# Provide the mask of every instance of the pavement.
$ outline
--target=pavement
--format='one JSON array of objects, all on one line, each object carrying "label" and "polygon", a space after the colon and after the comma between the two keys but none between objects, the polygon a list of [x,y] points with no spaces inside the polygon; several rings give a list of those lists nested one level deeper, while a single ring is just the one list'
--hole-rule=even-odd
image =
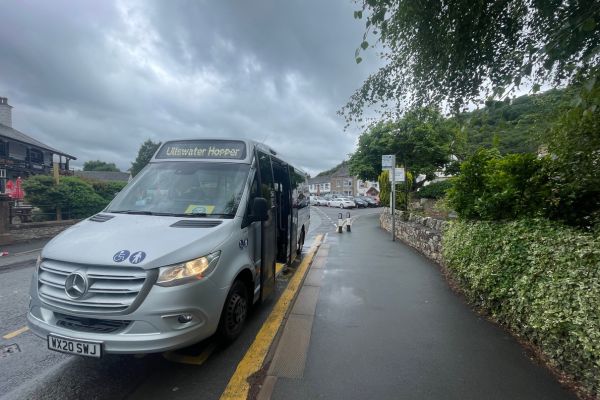
[{"label": "pavement", "polygon": [[329,233],[318,253],[284,327],[259,395],[259,399],[474,399],[576,399],[575,395],[560,385],[549,371],[532,360],[522,346],[508,333],[471,310],[461,297],[450,289],[438,266],[408,246],[391,240],[390,235],[379,227],[377,215],[365,215],[354,222],[351,233]]}]

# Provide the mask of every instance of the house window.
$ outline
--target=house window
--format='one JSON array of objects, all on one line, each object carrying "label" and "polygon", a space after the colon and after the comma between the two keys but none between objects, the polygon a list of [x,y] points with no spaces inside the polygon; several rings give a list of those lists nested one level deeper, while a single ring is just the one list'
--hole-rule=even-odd
[{"label": "house window", "polygon": [[36,149],[29,149],[29,161],[35,163],[39,163],[39,164],[43,163],[43,153],[40,151]]},{"label": "house window", "polygon": [[0,156],[5,157],[9,156],[8,155],[8,143],[6,142],[0,142]]}]

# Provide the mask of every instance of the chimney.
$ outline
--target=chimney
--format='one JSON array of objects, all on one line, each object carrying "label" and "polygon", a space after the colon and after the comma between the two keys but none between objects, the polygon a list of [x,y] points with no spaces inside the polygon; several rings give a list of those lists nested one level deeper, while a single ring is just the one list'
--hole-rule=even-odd
[{"label": "chimney", "polygon": [[0,123],[9,127],[12,127],[12,110],[11,112],[12,107],[8,103],[8,99],[5,97],[0,97]]}]

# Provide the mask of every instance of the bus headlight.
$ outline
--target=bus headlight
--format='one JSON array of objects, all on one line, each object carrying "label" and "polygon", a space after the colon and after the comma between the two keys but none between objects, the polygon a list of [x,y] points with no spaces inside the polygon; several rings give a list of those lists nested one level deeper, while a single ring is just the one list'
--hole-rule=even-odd
[{"label": "bus headlight", "polygon": [[174,286],[201,279],[211,273],[216,266],[220,255],[220,251],[218,251],[202,257],[183,263],[162,267],[159,270],[159,276],[157,281],[157,285],[162,286]]}]

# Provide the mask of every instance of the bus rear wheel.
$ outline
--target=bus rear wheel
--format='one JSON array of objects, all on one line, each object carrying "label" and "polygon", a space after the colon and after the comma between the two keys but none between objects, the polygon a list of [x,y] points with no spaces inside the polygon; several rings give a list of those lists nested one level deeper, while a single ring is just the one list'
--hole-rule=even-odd
[{"label": "bus rear wheel", "polygon": [[219,326],[219,335],[227,342],[232,342],[241,334],[247,318],[249,306],[248,305],[248,296],[246,287],[242,281],[236,280],[230,290],[225,303]]}]

